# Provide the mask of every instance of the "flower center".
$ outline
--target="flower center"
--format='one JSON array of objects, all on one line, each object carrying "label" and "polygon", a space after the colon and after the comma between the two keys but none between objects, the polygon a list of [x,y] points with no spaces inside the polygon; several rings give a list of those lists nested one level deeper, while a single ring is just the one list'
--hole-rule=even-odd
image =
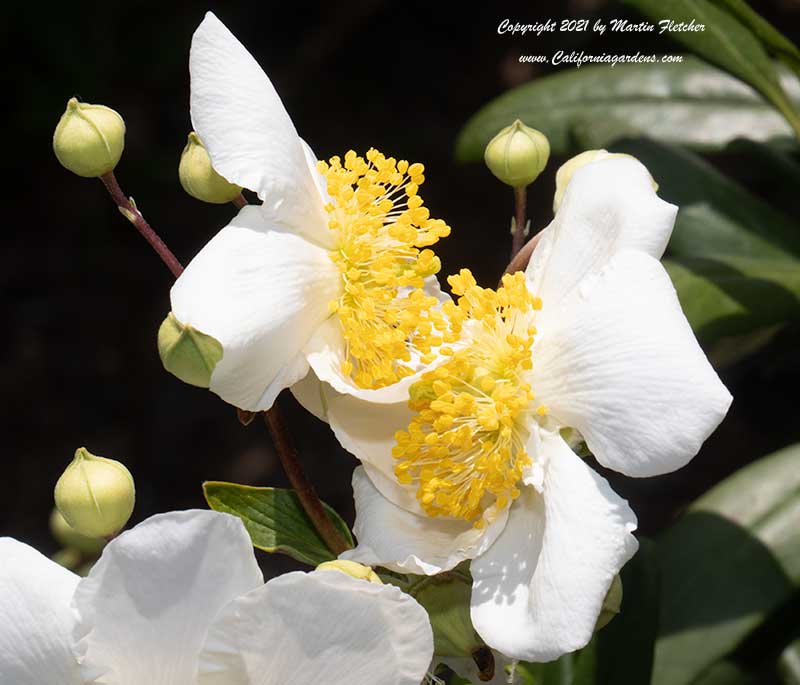
[{"label": "flower center", "polygon": [[441,265],[438,257],[428,247],[449,234],[450,228],[441,220],[431,219],[417,191],[424,180],[424,165],[386,157],[373,148],[363,158],[350,150],[342,160],[337,156],[318,164],[318,170],[325,177],[332,202],[327,207],[330,228],[336,235],[337,248],[329,253],[341,274],[343,288],[341,296],[330,304],[331,313],[337,313],[347,347],[342,370],[361,388],[378,388],[389,385],[415,372],[409,364],[412,360],[427,363],[433,360],[432,348],[442,344],[447,325],[438,307],[438,299],[423,292],[424,279],[437,273]]},{"label": "flower center", "polygon": [[[532,347],[536,330],[534,326],[535,311],[541,308],[541,300],[528,292],[523,273],[504,276],[502,286],[495,291],[479,287],[469,270],[462,270],[459,275],[448,278],[454,294],[459,296],[457,303],[446,303],[443,307],[453,334],[468,341],[461,349],[442,348],[440,352],[451,357],[447,362],[427,373],[411,386],[409,407],[416,413],[406,430],[395,433],[395,473],[400,483],[417,485],[417,498],[429,516],[449,516],[475,522],[476,528],[484,525],[483,511],[492,506],[501,510],[520,494],[518,487],[524,468],[532,462],[525,449],[533,392],[525,379],[532,366]],[[537,409],[540,416],[547,412],[543,405]]]}]

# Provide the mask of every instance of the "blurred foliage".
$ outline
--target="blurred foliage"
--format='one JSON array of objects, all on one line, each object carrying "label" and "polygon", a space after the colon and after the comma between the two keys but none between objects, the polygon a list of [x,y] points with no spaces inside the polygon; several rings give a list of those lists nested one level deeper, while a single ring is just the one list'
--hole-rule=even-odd
[{"label": "blurred foliage", "polygon": [[[590,66],[558,72],[515,88],[480,109],[461,130],[456,145],[456,158],[463,162],[479,161],[488,142],[498,131],[518,118],[548,135],[554,155],[576,154],[587,147],[605,147],[621,137],[643,134],[663,142],[680,144],[703,151],[719,150],[739,136],[761,141],[791,138],[792,130],[783,117],[748,85],[714,67],[688,56],[680,64],[621,64],[614,67]],[[800,88],[786,72],[782,72],[784,85],[794,100],[800,102]]]},{"label": "blurred foliage", "polygon": [[[657,22],[666,18],[676,24],[702,24],[705,28],[701,31],[675,31],[670,33],[671,38],[707,61],[718,66],[744,81],[757,90],[782,113],[798,135],[800,135],[800,118],[780,82],[775,66],[769,56],[761,39],[733,13],[726,10],[740,3],[722,3],[720,8],[711,0],[623,0],[623,2],[636,8],[652,21]],[[760,25],[762,35],[775,36]]]}]

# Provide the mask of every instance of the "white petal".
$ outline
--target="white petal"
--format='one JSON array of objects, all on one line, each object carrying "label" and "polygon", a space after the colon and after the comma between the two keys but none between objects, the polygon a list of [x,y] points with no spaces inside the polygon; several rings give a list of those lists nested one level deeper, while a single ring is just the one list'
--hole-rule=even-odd
[{"label": "white petal", "polygon": [[535,251],[527,269],[527,276],[533,292],[543,300],[542,317],[548,317],[558,310],[561,301],[587,276],[600,271],[614,254],[623,249],[636,249],[660,259],[670,237],[678,208],[658,198],[652,186],[651,178],[646,168],[634,158],[607,158],[589,164],[577,170],[568,186],[562,203],[548,231]]},{"label": "white petal", "polygon": [[[409,366],[416,368],[416,372],[391,385],[373,390],[361,388],[355,385],[350,377],[343,374],[341,370],[346,351],[345,339],[337,316],[333,316],[316,330],[306,346],[305,350],[308,361],[318,378],[328,384],[339,393],[355,396],[371,403],[385,403],[407,402],[409,397],[409,388],[425,372],[437,366],[449,358],[440,356],[431,364],[426,365],[414,360],[414,351]],[[429,296],[436,297],[441,304],[451,298],[442,291],[437,278],[433,276],[425,279],[424,292]],[[397,296],[406,297],[410,289],[401,289]]]},{"label": "white petal", "polygon": [[308,166],[303,145],[288,114],[269,79],[249,52],[211,12],[207,14],[193,36],[190,57],[192,123],[208,151],[217,172],[230,181],[255,191],[264,202],[262,209],[270,220],[325,246],[330,246],[332,239],[322,201]]},{"label": "white petal", "polygon": [[212,624],[200,664],[199,685],[284,685],[288,683],[338,685],[420,685],[433,653],[432,631],[425,611],[416,601],[393,586],[372,584],[332,569],[308,573],[294,572],[279,577],[229,604]]},{"label": "white petal", "polygon": [[471,616],[476,630],[488,645],[513,658],[535,662],[548,661],[584,646],[590,639],[605,596],[614,577],[639,546],[631,533],[636,527],[636,519],[626,502],[614,493],[606,481],[592,470],[555,434],[543,438],[542,448],[547,454],[544,494],[527,487],[513,506],[505,530],[492,546],[471,564],[473,583]]},{"label": "white petal", "polygon": [[470,685],[506,685],[519,682],[518,678],[513,678],[506,669],[513,669],[515,660],[509,658],[492,649],[494,660],[494,675],[489,681],[481,679],[481,673],[475,661],[470,657],[441,657],[441,662],[445,664],[461,677],[469,681]]},{"label": "white petal", "polygon": [[732,399],[702,352],[683,313],[669,278],[658,261],[639,252],[625,251],[614,257],[603,274],[582,284],[563,305],[557,319],[549,318],[534,349],[533,391],[560,424],[578,429],[601,464],[632,476],[650,476],[675,470],[688,463],[725,415]]},{"label": "white petal", "polygon": [[255,559],[251,541],[240,520],[230,515],[209,511],[186,511],[153,516],[117,538],[108,545],[87,578],[81,581],[75,594],[75,605],[80,617],[76,630],[83,677],[88,681],[118,685],[171,685],[194,682],[198,656],[210,624],[217,612],[234,598],[261,585],[263,578]]},{"label": "white petal", "polygon": [[73,628],[75,620],[70,605],[79,577],[48,559],[32,548],[11,538],[0,538],[0,683],[6,685],[81,685],[81,681],[77,663],[71,649]]},{"label": "white petal", "polygon": [[327,412],[327,402],[324,395],[324,386],[311,368],[305,377],[292,385],[290,389],[296,400],[308,411],[321,421],[328,423]]},{"label": "white petal", "polygon": [[[379,471],[391,481],[397,482],[394,473],[394,468],[397,462],[392,455],[392,449],[396,445],[395,432],[407,428],[413,416],[413,412],[408,407],[407,398],[403,401],[390,404],[371,403],[357,397],[337,393],[328,386],[323,389],[327,407],[328,421],[336,437],[343,447],[365,464]],[[405,487],[413,501],[410,510],[415,511],[419,510],[413,490]]]},{"label": "white petal", "polygon": [[308,169],[323,205],[324,206],[332,202],[331,198],[327,191],[327,186],[326,181],[322,175],[318,172],[317,168],[318,158],[311,147],[302,139],[300,139]]},{"label": "white petal", "polygon": [[380,565],[399,572],[433,575],[451,569],[461,562],[483,553],[501,532],[508,516],[508,509],[501,510],[483,529],[477,529],[469,522],[430,517],[412,513],[392,503],[381,494],[371,482],[363,468],[359,467],[353,473],[353,484],[356,513],[354,532],[358,541],[357,547],[344,553],[339,557],[357,561],[370,566]]},{"label": "white petal", "polygon": [[308,369],[301,352],[312,333],[328,317],[328,303],[338,297],[340,285],[339,275],[327,252],[301,237],[266,224],[258,207],[245,207],[232,222],[215,236],[192,261],[173,286],[171,293],[172,309],[178,320],[216,338],[223,345],[224,355],[211,376],[211,390],[233,405],[252,411],[268,409],[279,392],[304,377]]}]

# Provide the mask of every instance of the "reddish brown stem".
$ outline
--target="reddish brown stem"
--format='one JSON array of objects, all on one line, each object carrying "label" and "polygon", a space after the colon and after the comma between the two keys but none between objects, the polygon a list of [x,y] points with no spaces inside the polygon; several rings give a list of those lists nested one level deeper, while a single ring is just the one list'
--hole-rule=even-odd
[{"label": "reddish brown stem", "polygon": [[507,274],[525,270],[532,255],[542,236],[542,232],[539,232],[524,245],[514,256],[504,272]]},{"label": "reddish brown stem", "polygon": [[112,170],[100,178],[111,197],[121,212],[136,228],[147,241],[176,278],[183,272],[183,266],[151,227],[141,213],[123,192],[120,187]]},{"label": "reddish brown stem", "polygon": [[[289,480],[296,492],[304,509],[320,535],[331,551],[337,555],[349,548],[349,545],[332,523],[313,487],[303,471],[286,425],[276,406],[272,407],[264,416],[278,455]],[[176,278],[183,272],[183,267],[171,251],[146,221],[141,213],[123,192],[112,171],[100,177],[109,194],[122,213],[137,229],[148,242]],[[252,413],[240,411],[238,415],[243,424],[247,425],[252,419]],[[232,201],[236,207],[241,208],[249,204],[242,194]]]},{"label": "reddish brown stem", "polygon": [[526,213],[527,199],[527,187],[524,186],[519,188],[514,188],[515,210],[515,229],[512,235],[512,244],[511,259],[513,260],[523,247],[525,239]]},{"label": "reddish brown stem", "polygon": [[312,485],[301,466],[298,455],[278,406],[274,404],[272,408],[264,412],[264,419],[270,432],[275,448],[288,479],[298,496],[303,507],[322,539],[334,554],[338,555],[351,547],[334,525],[324,508]]}]

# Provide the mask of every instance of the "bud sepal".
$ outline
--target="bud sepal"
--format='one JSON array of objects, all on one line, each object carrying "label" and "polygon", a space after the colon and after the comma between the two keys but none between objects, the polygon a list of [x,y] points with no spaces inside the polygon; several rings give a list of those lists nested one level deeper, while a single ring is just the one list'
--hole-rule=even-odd
[{"label": "bud sepal", "polygon": [[180,322],[171,311],[161,325],[158,332],[158,352],[165,369],[186,383],[198,387],[209,388],[213,371],[223,356],[223,346],[215,338],[196,329],[193,326]]},{"label": "bud sepal", "polygon": [[116,111],[105,106],[80,102],[74,97],[68,101],[66,109],[55,130],[53,138],[53,150],[60,163],[70,171],[81,177],[99,177],[113,171],[116,167],[124,150],[125,124],[122,118]]},{"label": "bud sepal", "polygon": [[204,202],[216,204],[223,204],[232,201],[241,194],[242,188],[235,184],[229,182],[214,169],[209,155],[200,138],[194,131],[188,135],[188,141],[182,153],[179,165],[179,179],[184,190],[193,197]]},{"label": "bud sepal", "polygon": [[514,123],[500,131],[487,145],[484,154],[485,163],[491,172],[502,182],[514,188],[525,188],[539,176],[546,166],[549,159],[550,147],[547,137],[541,132],[525,125],[518,118]]},{"label": "bud sepal", "polygon": [[125,526],[133,511],[135,500],[135,487],[133,479],[127,468],[118,461],[94,455],[83,447],[76,450],[74,458],[57,482],[54,493],[56,505],[68,524],[80,534],[91,537],[108,537],[118,532]]}]

